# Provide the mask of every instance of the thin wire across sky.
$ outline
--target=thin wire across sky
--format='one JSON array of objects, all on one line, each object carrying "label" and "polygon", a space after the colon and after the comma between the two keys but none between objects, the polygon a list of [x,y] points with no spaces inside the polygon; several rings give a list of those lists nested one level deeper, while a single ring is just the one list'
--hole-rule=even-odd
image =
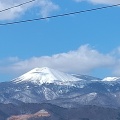
[{"label": "thin wire across sky", "polygon": [[[79,14],[87,12],[91,12],[104,9],[115,7],[120,6],[120,2],[119,4],[117,4],[106,6],[100,7],[89,9],[83,10],[72,12],[61,14],[50,16],[37,18],[24,20],[17,21],[11,22],[1,23],[0,26],[10,25],[15,24],[25,23],[30,22],[42,20],[54,18],[67,16],[72,15]],[[1,12],[7,11],[8,10],[13,9],[20,6],[31,3],[32,2],[37,1],[35,0],[30,0],[32,1],[28,1],[15,6],[8,8],[5,9],[0,11]]]},{"label": "thin wire across sky", "polygon": [[37,0],[31,0],[26,2],[13,6],[12,6],[8,8],[6,8],[2,10],[0,10],[0,13],[3,12],[7,11],[11,9],[16,8],[22,6],[26,4],[29,4],[36,1]]}]

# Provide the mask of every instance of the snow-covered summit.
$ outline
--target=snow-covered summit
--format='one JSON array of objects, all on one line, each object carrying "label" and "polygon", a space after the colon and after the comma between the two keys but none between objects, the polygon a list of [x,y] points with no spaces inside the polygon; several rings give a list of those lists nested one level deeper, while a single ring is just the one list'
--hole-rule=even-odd
[{"label": "snow-covered summit", "polygon": [[120,81],[120,77],[107,77],[102,80],[103,81],[109,81],[107,82],[114,81]]},{"label": "snow-covered summit", "polygon": [[72,81],[78,81],[82,79],[80,79],[72,76],[72,75],[58,71],[58,70],[51,69],[47,67],[43,67],[41,68],[37,68],[33,69],[30,71],[17,78],[16,78],[13,80],[12,81],[16,83],[27,82],[31,82],[39,84],[48,83],[58,83],[63,82],[61,83]]}]

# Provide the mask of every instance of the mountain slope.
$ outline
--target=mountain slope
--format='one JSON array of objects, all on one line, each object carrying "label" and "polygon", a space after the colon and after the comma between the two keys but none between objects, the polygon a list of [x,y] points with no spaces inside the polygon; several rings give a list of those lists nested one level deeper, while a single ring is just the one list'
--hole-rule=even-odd
[{"label": "mountain slope", "polygon": [[120,81],[118,80],[114,81],[102,80],[98,78],[93,77],[84,75],[72,75],[64,73],[59,71],[44,67],[45,68],[36,68],[25,74],[9,82],[6,82],[0,83],[0,103],[9,103],[18,104],[18,105],[24,102],[27,103],[42,103],[47,102],[45,103],[50,103],[64,107],[68,108],[69,107],[78,107],[82,105],[93,105],[109,107],[120,107]]}]

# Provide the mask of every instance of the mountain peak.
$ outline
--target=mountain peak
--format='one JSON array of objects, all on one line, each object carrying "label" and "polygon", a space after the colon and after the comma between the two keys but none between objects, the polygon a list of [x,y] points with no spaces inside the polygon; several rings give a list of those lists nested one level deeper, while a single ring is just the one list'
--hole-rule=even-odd
[{"label": "mountain peak", "polygon": [[120,77],[107,77],[102,80],[103,81],[109,81],[107,82],[114,81],[120,81]]},{"label": "mountain peak", "polygon": [[28,72],[26,73],[34,74],[32,73],[41,74],[42,73],[51,74],[51,72],[53,69],[47,67],[44,67],[40,68],[35,68]]},{"label": "mountain peak", "polygon": [[33,72],[35,71],[36,72],[47,71],[48,71],[52,68],[45,67],[41,67],[43,68],[35,68],[30,71]]},{"label": "mountain peak", "polygon": [[14,79],[15,80],[11,80],[16,83],[27,82],[31,82],[40,84],[47,83],[57,83],[55,82],[59,83],[63,83],[71,81],[77,81],[81,79],[72,76],[72,75],[62,72],[61,72],[57,70],[46,67],[41,67],[43,68],[35,68],[19,77]]}]

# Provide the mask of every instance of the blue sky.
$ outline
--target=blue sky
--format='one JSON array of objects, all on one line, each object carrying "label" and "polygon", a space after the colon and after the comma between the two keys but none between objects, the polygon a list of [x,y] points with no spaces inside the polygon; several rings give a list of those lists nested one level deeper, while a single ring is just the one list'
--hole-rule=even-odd
[{"label": "blue sky", "polygon": [[[97,11],[68,16],[44,20],[28,23],[19,24],[4,26],[0,26],[0,81],[7,81],[12,79],[36,67],[49,67],[70,73],[76,73],[92,75],[94,76],[103,78],[107,76],[120,76],[120,69],[119,71],[120,63],[120,22],[119,24],[120,16],[120,7],[115,7],[111,8]],[[16,21],[35,18],[39,17],[43,17],[70,12],[94,8],[109,5],[116,4],[120,2],[119,0],[66,0],[62,1],[48,0],[36,0],[36,2],[2,13],[0,13],[0,23]],[[25,0],[9,0],[9,2],[6,0],[0,0],[0,8],[4,9],[11,6],[25,2]]]}]

